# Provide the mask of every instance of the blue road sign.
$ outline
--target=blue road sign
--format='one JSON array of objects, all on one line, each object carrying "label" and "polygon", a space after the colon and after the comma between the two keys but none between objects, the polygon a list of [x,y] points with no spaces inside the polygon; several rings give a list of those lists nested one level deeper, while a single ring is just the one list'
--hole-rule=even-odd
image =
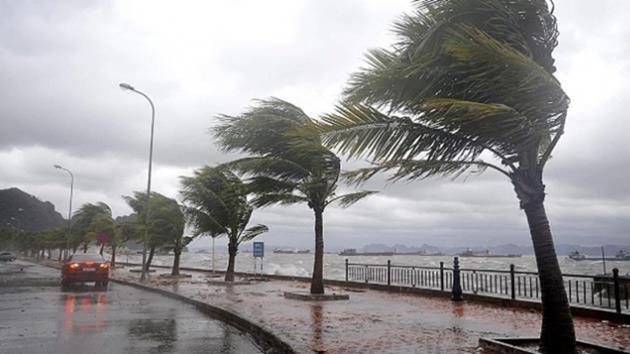
[{"label": "blue road sign", "polygon": [[253,242],[253,253],[254,257],[264,257],[264,242]]}]

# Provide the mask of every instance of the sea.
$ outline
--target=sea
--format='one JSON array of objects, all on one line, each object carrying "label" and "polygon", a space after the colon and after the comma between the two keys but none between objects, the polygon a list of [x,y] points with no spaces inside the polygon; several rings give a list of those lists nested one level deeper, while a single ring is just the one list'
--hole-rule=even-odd
[{"label": "sea", "polygon": [[[294,254],[266,253],[264,257],[255,260],[252,253],[241,252],[236,256],[236,270],[243,272],[254,272],[256,262],[256,273],[275,275],[284,275],[310,277],[312,273],[314,254]],[[454,256],[431,256],[409,255],[377,256],[343,256],[326,252],[324,256],[324,277],[328,279],[344,280],[345,276],[345,260],[348,259],[350,263],[371,264],[380,264],[385,265],[389,259],[392,265],[439,267],[442,261],[447,268],[452,267]],[[516,271],[537,271],[534,255],[524,255],[520,257],[510,258],[459,257],[460,267],[468,269],[502,270],[509,271],[510,264],[514,264]],[[604,265],[608,274],[614,268],[618,268],[620,275],[630,275],[630,261],[590,260],[575,261],[565,256],[558,256],[561,269],[564,274],[574,274],[595,275],[604,273]],[[213,253],[203,251],[198,253],[192,252],[182,253],[180,266],[212,270],[213,264]],[[216,251],[214,264],[215,270],[223,270],[227,268],[228,254]],[[141,255],[135,254],[118,254],[116,260],[122,262],[141,263],[142,259]],[[172,265],[173,255],[156,255],[152,264],[168,266]]]}]

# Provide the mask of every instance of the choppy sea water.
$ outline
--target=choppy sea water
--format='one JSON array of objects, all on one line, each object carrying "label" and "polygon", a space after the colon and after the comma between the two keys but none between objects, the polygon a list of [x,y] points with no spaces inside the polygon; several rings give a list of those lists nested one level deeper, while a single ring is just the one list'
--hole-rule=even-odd
[{"label": "choppy sea water", "polygon": [[[335,254],[324,254],[324,277],[330,279],[345,279],[345,259],[352,263],[385,264],[389,258],[394,265],[425,266],[439,267],[440,262],[444,262],[445,267],[452,267],[453,256],[429,256],[405,255],[383,256],[342,256]],[[263,259],[263,273],[267,274],[301,276],[309,277],[312,273],[314,254],[281,254],[267,253]],[[460,258],[460,267],[474,269],[509,270],[510,264],[514,264],[517,271],[537,271],[534,255],[523,255],[522,257],[512,258]],[[603,273],[603,262],[594,260],[574,261],[565,256],[559,256],[560,267],[564,273],[593,275]],[[180,266],[188,267],[212,269],[212,253],[183,253]],[[239,253],[236,259],[236,271],[253,272],[254,268],[254,259],[252,253]],[[613,268],[618,268],[621,274],[630,274],[630,261],[610,261],[606,260],[606,270],[609,274]],[[227,254],[217,252],[215,262],[217,270],[222,270],[226,268],[228,259]],[[153,262],[158,265],[172,265],[173,256],[166,255],[156,255]],[[141,255],[117,255],[117,261],[141,262]],[[257,262],[257,272],[260,272],[260,258]]]}]

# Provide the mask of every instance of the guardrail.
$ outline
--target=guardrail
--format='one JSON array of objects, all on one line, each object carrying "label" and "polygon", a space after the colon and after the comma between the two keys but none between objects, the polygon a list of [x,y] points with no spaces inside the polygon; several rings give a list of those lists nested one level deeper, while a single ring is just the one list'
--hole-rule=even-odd
[{"label": "guardrail", "polygon": [[[459,268],[459,259],[455,256],[453,267],[445,267],[444,262],[440,262],[440,266],[436,267],[401,265],[393,265],[389,259],[386,264],[376,264],[350,263],[346,258],[345,265],[345,281],[401,287],[421,288],[452,292],[453,299],[457,300],[466,294],[475,294],[515,300],[527,300],[540,301],[541,294],[538,273],[532,272],[516,271],[514,265],[510,265],[509,270]],[[595,275],[562,274],[570,305],[612,309],[617,313],[630,312],[630,277],[619,275],[618,269],[614,268],[612,274]]]}]

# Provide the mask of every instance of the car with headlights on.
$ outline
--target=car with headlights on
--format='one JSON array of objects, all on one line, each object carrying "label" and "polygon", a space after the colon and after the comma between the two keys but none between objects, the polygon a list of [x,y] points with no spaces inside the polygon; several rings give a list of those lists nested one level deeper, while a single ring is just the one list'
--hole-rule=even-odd
[{"label": "car with headlights on", "polygon": [[103,257],[97,254],[74,254],[63,264],[61,273],[61,282],[62,286],[66,286],[72,283],[79,283],[94,282],[96,286],[101,286],[106,287],[109,279],[109,263],[104,260]]}]

